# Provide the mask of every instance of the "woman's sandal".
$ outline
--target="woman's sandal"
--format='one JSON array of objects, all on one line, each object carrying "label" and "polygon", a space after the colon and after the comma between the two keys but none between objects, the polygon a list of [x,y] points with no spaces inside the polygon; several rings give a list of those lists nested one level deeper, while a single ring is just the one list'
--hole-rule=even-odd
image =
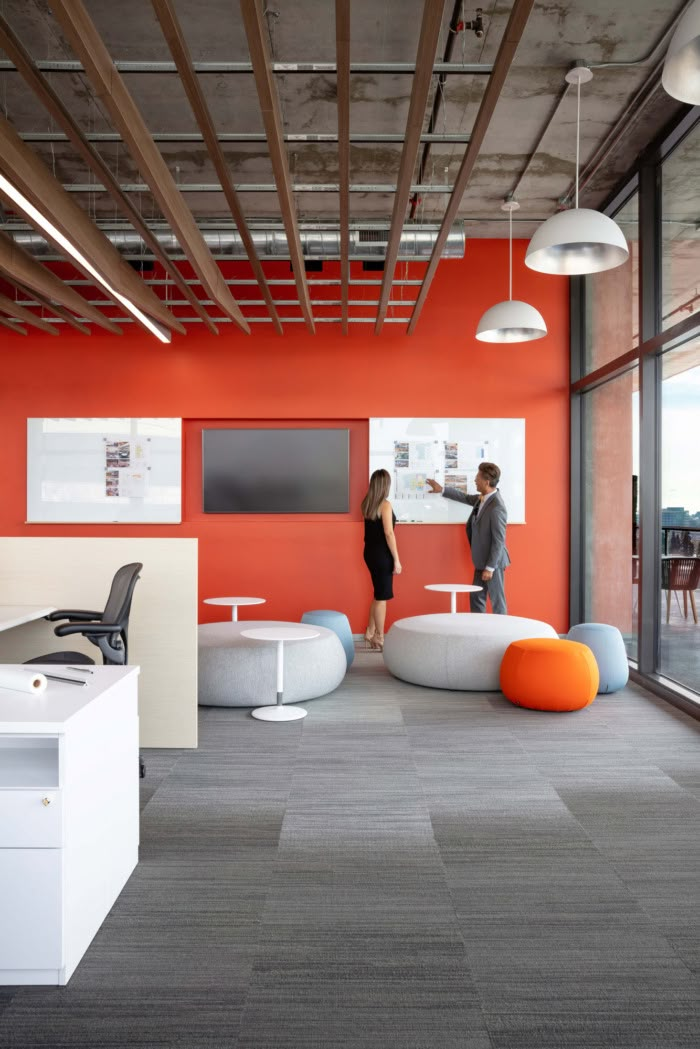
[{"label": "woman's sandal", "polygon": [[368,649],[373,649],[373,639],[375,635],[374,633],[370,633],[366,631],[364,635],[365,642]]},{"label": "woman's sandal", "polygon": [[383,651],[384,643],[384,635],[375,633],[372,638],[371,643],[372,650]]}]

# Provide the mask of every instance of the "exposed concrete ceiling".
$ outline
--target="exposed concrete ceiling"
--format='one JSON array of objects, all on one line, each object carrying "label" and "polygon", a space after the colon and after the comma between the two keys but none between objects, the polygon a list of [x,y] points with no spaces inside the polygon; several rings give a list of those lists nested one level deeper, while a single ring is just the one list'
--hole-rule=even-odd
[{"label": "exposed concrete ceiling", "polygon": [[[528,237],[571,188],[574,172],[576,99],[570,89],[548,124],[555,102],[566,87],[564,74],[577,59],[590,63],[633,63],[648,55],[674,16],[685,6],[684,0],[561,0],[536,4],[460,210],[470,236],[500,235],[500,203],[518,182],[544,130],[544,136],[517,190],[521,206],[516,229]],[[422,8],[421,0],[354,0],[351,6],[351,62],[356,63],[414,63]],[[283,63],[335,63],[334,6],[329,0],[270,0],[266,16],[273,60]],[[172,61],[151,5],[140,0],[92,0],[88,8],[114,60],[151,63]],[[641,64],[599,68],[582,93],[581,164],[586,164],[662,56],[662,49]],[[238,5],[227,0],[178,0],[176,10],[195,62],[249,62],[249,55]],[[412,78],[409,74],[352,74],[350,134],[402,135],[406,123]],[[276,76],[286,134],[333,134],[338,130],[334,73],[289,73]],[[197,133],[197,126],[176,73],[126,73],[125,80],[152,134]],[[202,74],[202,85],[219,133],[262,134],[263,126],[252,74]],[[75,58],[43,0],[4,0],[5,16],[35,60],[61,61]],[[444,104],[435,129],[438,134],[470,133],[485,84],[485,76],[449,75],[442,89]],[[484,38],[468,30],[457,35],[452,62],[492,64],[512,4],[484,0]],[[352,144],[350,183],[383,186],[395,183],[401,152],[401,142]],[[111,132],[112,126],[82,73],[52,72],[49,79],[85,132]],[[335,143],[300,142],[287,144],[294,184],[336,183],[339,176]],[[50,132],[52,123],[16,73],[3,72],[0,88],[9,118],[21,133]],[[161,142],[160,147],[178,183],[208,185],[218,181],[202,143]],[[225,144],[224,151],[237,184],[273,184],[272,170],[265,142]],[[31,143],[66,185],[96,181],[67,143]],[[424,182],[434,186],[452,185],[465,145],[433,143]],[[631,159],[623,141],[585,190],[581,203],[595,207],[603,200]],[[299,220],[306,222],[337,220],[337,193],[302,192],[296,198]],[[393,196],[387,192],[351,193],[351,220],[389,220]],[[636,119],[646,142],[678,106],[659,89],[651,107]],[[98,149],[124,184],[142,182],[124,145],[102,143]],[[200,220],[229,217],[222,193],[188,192],[186,201]],[[242,200],[250,221],[280,218],[275,192],[246,192]],[[424,192],[415,217],[427,222],[440,221],[447,194]],[[92,214],[113,216],[113,203],[103,194],[89,194]],[[453,4],[447,0],[438,57],[444,52]],[[145,216],[158,211],[146,190],[139,195]],[[466,2],[465,18],[473,18],[477,7]]]},{"label": "exposed concrete ceiling", "polygon": [[[664,55],[669,24],[686,6],[685,0],[557,0],[535,4],[459,211],[468,237],[503,236],[506,228],[499,204],[514,190],[521,206],[515,221],[515,235],[530,236],[571,191],[574,176],[576,97],[563,78],[577,60],[594,66],[594,80],[582,88],[581,129],[582,206],[598,207],[626,172],[639,151],[680,108],[652,77]],[[350,85],[350,136],[373,136],[375,141],[353,141],[350,148],[350,186],[373,187],[350,193],[350,223],[389,222],[411,94],[411,72],[351,72]],[[158,146],[198,223],[230,224],[230,213],[213,167],[177,73],[143,70],[122,73],[152,135],[190,136],[194,141],[158,140]],[[224,141],[222,147],[249,223],[279,223],[282,216],[252,72],[200,72],[199,79],[219,135],[251,136],[252,141]],[[105,193],[93,189],[95,177],[15,71],[0,66],[0,99],[11,123],[67,188],[83,187],[74,197],[97,222],[115,219],[115,202]],[[350,58],[352,64],[415,64],[423,0],[352,0]],[[118,181],[127,186],[146,221],[161,222],[162,216],[125,145],[120,140],[85,74],[60,68],[45,75],[85,134],[112,138],[94,143]],[[314,64],[336,62],[335,16],[333,0],[272,0],[264,6],[271,55],[275,63]],[[114,61],[172,66],[172,57],[151,4],[142,0],[89,0],[86,6]],[[176,0],[175,9],[195,63],[251,63],[239,4],[227,0]],[[338,152],[336,141],[287,141],[292,184],[305,187],[294,196],[298,222],[338,224]],[[276,72],[284,133],[288,136],[337,135],[336,75],[334,71]],[[76,59],[45,0],[4,0],[2,14],[37,63],[74,63]],[[469,136],[489,77],[468,72],[447,75],[442,85],[434,75],[423,128],[425,134],[436,91],[442,92],[442,106],[433,132],[438,136]],[[433,141],[413,217],[418,223],[439,223],[465,151],[465,142]],[[493,64],[513,3],[482,0],[484,32],[479,38],[470,28],[455,35],[451,64]],[[445,0],[437,60],[441,60],[448,42],[454,3]],[[697,198],[689,203],[686,229],[695,233]],[[603,161],[590,173],[586,168],[612,136]],[[477,6],[466,0],[462,18],[475,19]],[[627,110],[651,79],[649,94]]]}]

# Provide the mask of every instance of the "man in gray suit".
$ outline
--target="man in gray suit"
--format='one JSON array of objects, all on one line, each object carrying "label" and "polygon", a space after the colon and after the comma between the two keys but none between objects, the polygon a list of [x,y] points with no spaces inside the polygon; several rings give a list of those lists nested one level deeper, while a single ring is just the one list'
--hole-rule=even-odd
[{"label": "man in gray suit", "polygon": [[465,525],[475,571],[473,583],[484,588],[480,591],[469,594],[471,612],[486,612],[487,593],[491,600],[492,611],[496,614],[507,614],[504,586],[504,570],[511,562],[505,545],[507,513],[504,501],[497,487],[500,477],[500,469],[495,463],[481,462],[474,480],[478,495],[470,495],[449,487],[444,488],[433,479],[426,480],[433,492],[442,493],[443,497],[475,507]]}]

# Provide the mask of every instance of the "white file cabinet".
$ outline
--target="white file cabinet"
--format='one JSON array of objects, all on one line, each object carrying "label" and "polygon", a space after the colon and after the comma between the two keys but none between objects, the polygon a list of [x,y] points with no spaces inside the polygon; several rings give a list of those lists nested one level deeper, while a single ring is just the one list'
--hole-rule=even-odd
[{"label": "white file cabinet", "polygon": [[51,668],[51,672],[87,679],[84,686],[51,681],[46,691],[39,696],[0,688],[0,984],[66,984],[138,862],[138,753],[137,668],[94,667],[91,674],[80,675],[65,668]]}]

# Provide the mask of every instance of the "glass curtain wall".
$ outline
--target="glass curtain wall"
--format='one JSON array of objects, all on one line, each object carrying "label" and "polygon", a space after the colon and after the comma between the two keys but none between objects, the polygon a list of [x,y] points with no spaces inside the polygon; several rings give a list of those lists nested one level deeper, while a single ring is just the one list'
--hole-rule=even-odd
[{"label": "glass curtain wall", "polygon": [[584,621],[613,624],[622,632],[629,657],[636,659],[639,563],[637,547],[638,410],[638,372],[636,368],[589,391],[584,394],[584,438],[583,442],[585,523],[584,572]]},{"label": "glass curtain wall", "polygon": [[700,693],[700,626],[698,612],[700,608],[700,535],[700,340],[693,340],[689,345],[665,352],[662,359],[661,414],[661,597],[658,665],[660,673]]},{"label": "glass curtain wall", "polygon": [[661,206],[662,246],[662,278],[661,315],[663,329],[668,329],[689,315],[700,311],[700,130],[696,128],[664,161],[661,170],[662,201]]},{"label": "glass curtain wall", "polygon": [[649,679],[700,700],[700,178],[700,109],[687,112],[667,134],[650,147],[606,211],[621,225],[631,249],[627,265],[572,282],[572,623],[586,620],[615,624],[622,632],[629,657]]},{"label": "glass curtain wall", "polygon": [[623,265],[587,278],[586,298],[585,353],[585,371],[589,374],[638,346],[639,342],[639,225],[638,216],[639,202],[638,193],[634,193],[615,215],[615,219],[625,235],[630,253],[628,261]]}]

